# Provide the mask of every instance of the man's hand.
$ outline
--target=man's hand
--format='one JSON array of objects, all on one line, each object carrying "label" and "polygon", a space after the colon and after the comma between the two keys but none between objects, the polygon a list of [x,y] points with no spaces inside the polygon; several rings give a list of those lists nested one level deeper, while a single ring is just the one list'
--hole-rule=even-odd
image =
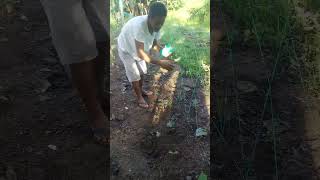
[{"label": "man's hand", "polygon": [[159,48],[162,49],[165,47],[165,44],[158,44]]},{"label": "man's hand", "polygon": [[172,52],[168,57],[164,57],[165,60],[171,60],[171,58],[170,58],[173,54]]},{"label": "man's hand", "polygon": [[161,59],[163,60],[159,60],[158,65],[159,65],[163,68],[169,71],[173,70],[174,66],[174,61],[166,59]]}]

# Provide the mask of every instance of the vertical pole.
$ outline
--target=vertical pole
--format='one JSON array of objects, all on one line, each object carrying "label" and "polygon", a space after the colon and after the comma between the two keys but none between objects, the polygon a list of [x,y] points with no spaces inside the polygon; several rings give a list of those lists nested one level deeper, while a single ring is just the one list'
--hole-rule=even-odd
[{"label": "vertical pole", "polygon": [[124,18],[123,7],[123,0],[119,0],[119,6],[121,19],[121,23],[123,26],[124,22]]}]

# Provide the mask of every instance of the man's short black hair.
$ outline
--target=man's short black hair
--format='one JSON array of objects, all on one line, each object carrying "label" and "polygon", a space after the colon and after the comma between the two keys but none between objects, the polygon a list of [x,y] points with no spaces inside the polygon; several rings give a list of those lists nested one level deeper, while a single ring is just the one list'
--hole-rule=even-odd
[{"label": "man's short black hair", "polygon": [[166,17],[167,15],[167,9],[165,5],[163,3],[159,2],[152,2],[149,7],[149,11],[148,16],[152,18],[157,16],[160,17]]}]

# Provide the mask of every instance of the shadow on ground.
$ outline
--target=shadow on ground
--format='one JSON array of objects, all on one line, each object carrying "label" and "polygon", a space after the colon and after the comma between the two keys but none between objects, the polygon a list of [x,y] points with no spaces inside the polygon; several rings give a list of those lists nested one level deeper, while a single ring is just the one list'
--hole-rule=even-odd
[{"label": "shadow on ground", "polygon": [[[224,179],[247,179],[251,178],[268,180],[273,179],[319,179],[318,164],[313,161],[319,159],[318,152],[315,148],[319,142],[316,133],[320,128],[315,119],[319,116],[316,109],[308,113],[308,107],[311,102],[315,108],[314,103],[308,98],[298,80],[292,80],[288,78],[286,71],[279,72],[280,68],[277,68],[277,77],[271,84],[270,96],[267,98],[269,85],[268,80],[271,76],[274,66],[274,59],[269,56],[270,51],[265,51],[266,58],[263,61],[258,53],[259,49],[251,48],[239,44],[233,45],[231,50],[226,39],[220,43],[219,50],[215,59],[214,64],[216,111],[217,117],[212,124],[213,138],[211,140],[211,144],[213,156],[211,168],[213,178]],[[215,7],[220,14],[213,17],[217,19],[212,32],[224,31],[219,34],[226,34],[231,27],[228,19],[223,16],[219,7]],[[312,139],[317,142],[310,143]]]}]

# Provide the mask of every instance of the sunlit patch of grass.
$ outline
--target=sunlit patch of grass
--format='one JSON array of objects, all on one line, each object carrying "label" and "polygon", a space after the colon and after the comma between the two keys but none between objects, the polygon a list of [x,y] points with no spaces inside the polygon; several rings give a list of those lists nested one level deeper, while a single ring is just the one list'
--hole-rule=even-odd
[{"label": "sunlit patch of grass", "polygon": [[[208,67],[210,66],[210,53],[209,49],[210,27],[208,23],[207,27],[205,24],[200,24],[194,20],[190,20],[190,11],[191,7],[186,7],[182,8],[175,12],[169,12],[164,26],[162,32],[161,42],[170,44],[176,49],[174,55],[172,59],[179,58],[179,63],[185,72],[182,74],[192,77],[196,77],[200,78],[206,76],[204,75],[209,75]],[[203,4],[199,0],[196,4],[200,7]]]}]

